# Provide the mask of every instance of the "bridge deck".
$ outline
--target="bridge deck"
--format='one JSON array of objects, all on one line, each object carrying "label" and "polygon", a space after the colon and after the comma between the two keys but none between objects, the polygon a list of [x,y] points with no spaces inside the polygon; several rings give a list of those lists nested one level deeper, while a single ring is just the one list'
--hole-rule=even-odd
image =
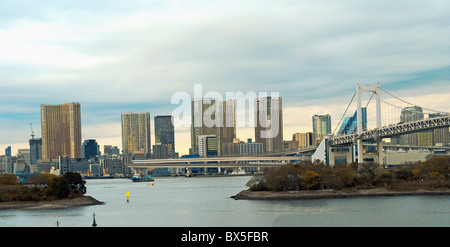
[{"label": "bridge deck", "polygon": [[[439,117],[399,124],[366,131],[362,132],[359,137],[363,140],[368,140],[380,138],[386,138],[414,132],[418,132],[424,130],[450,126],[450,116],[445,116],[443,117]],[[353,143],[358,138],[357,134],[350,134],[352,135],[338,136],[332,137],[330,141],[330,145],[336,145]]]}]

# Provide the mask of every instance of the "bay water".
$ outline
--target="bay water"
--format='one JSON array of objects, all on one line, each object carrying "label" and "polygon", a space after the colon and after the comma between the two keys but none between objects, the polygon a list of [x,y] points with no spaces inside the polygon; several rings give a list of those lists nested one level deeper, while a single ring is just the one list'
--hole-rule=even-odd
[{"label": "bay water", "polygon": [[[97,227],[258,227],[398,227],[450,227],[450,196],[404,196],[330,199],[290,200],[270,201],[256,200],[235,200],[230,197],[247,188],[245,184],[251,178],[247,176],[227,177],[157,177],[153,183],[142,182],[134,183],[128,179],[102,179],[86,180],[87,194],[105,203],[101,205],[68,208],[64,209],[0,210],[0,227],[56,227],[56,221],[60,227],[92,227],[94,212]],[[130,196],[128,203],[126,196],[127,190]]]}]

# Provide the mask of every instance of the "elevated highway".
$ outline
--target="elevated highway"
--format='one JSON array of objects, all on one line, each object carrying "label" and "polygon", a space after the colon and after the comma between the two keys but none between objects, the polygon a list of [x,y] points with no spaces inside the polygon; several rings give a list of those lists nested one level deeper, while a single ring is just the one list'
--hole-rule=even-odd
[{"label": "elevated highway", "polygon": [[278,157],[223,157],[201,158],[190,158],[168,159],[159,159],[137,160],[133,160],[132,163],[127,165],[128,167],[135,168],[153,168],[176,167],[225,167],[265,167],[278,166],[283,165],[289,162],[294,161],[311,160],[307,157],[291,156]]}]

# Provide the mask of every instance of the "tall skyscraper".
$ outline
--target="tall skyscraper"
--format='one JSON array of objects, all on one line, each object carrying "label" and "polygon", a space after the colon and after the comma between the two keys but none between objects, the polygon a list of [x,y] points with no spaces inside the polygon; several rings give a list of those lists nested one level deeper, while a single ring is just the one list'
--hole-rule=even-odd
[{"label": "tall skyscraper", "polygon": [[43,159],[42,158],[42,139],[40,138],[34,138],[34,135],[33,138],[29,140],[30,150],[30,165],[37,165],[37,160]]},{"label": "tall skyscraper", "polygon": [[[450,136],[449,127],[441,127],[443,128],[439,128],[433,129],[433,145],[437,145],[448,146],[450,145]],[[433,118],[438,117],[445,116],[445,114],[436,113],[432,114],[434,113],[430,114],[429,113],[429,118]]]},{"label": "tall skyscraper", "polygon": [[150,120],[150,112],[144,112],[142,113],[122,113],[121,119],[122,131],[122,149],[124,154],[130,154],[134,152],[142,152],[148,154],[151,152],[151,143]]},{"label": "tall skyscraper", "polygon": [[233,142],[233,140],[236,136],[236,125],[235,104],[234,100],[219,101],[215,99],[193,99],[191,103],[191,147],[194,153],[199,153],[199,136],[204,135],[214,135],[217,139],[217,151],[218,155],[222,155],[221,150],[224,143]]},{"label": "tall skyscraper", "polygon": [[278,152],[283,150],[283,127],[282,104],[282,97],[269,97],[259,98],[255,99],[255,105],[254,103],[255,112],[255,142],[263,144],[263,152]]},{"label": "tall skyscraper", "polygon": [[315,115],[312,117],[313,131],[314,136],[316,140],[316,143],[321,141],[326,135],[331,134],[331,116],[328,114],[324,115]]},{"label": "tall skyscraper", "polygon": [[73,103],[65,103],[61,105],[49,105],[41,104],[41,121],[42,143],[42,159],[56,159],[60,156],[68,156],[71,158],[81,158],[81,120],[80,105],[77,101]]},{"label": "tall skyscraper", "polygon": [[[425,119],[424,118],[424,116],[422,108],[418,106],[415,106],[411,107],[406,107],[402,109],[400,117],[400,121],[405,123],[410,122],[416,121]],[[399,137],[399,141],[401,145],[407,145],[416,146],[419,144],[418,139],[419,135],[417,131],[414,133],[406,134],[402,135]],[[430,136],[432,136],[432,133],[426,133],[428,134],[423,133],[425,134],[421,134],[421,143],[425,144],[429,144],[430,142]]]},{"label": "tall skyscraper", "polygon": [[174,153],[175,152],[174,129],[173,121],[173,117],[169,115],[164,115],[166,116],[155,116],[154,120],[155,132],[155,145],[162,144],[170,145],[169,146],[170,152]]}]

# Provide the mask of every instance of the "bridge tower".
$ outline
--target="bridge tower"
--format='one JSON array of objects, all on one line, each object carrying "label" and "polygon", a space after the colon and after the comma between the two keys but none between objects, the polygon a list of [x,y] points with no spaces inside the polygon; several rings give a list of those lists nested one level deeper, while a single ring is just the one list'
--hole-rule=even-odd
[{"label": "bridge tower", "polygon": [[[379,83],[375,85],[361,85],[358,83],[356,83],[357,103],[357,137],[358,159],[358,163],[363,163],[363,149],[362,142],[360,136],[363,132],[362,123],[361,96],[365,92],[370,92],[375,93],[376,97],[376,128],[379,129],[381,128],[381,115],[380,96],[381,90]],[[379,164],[382,165],[382,138],[376,138],[378,154]]]}]

